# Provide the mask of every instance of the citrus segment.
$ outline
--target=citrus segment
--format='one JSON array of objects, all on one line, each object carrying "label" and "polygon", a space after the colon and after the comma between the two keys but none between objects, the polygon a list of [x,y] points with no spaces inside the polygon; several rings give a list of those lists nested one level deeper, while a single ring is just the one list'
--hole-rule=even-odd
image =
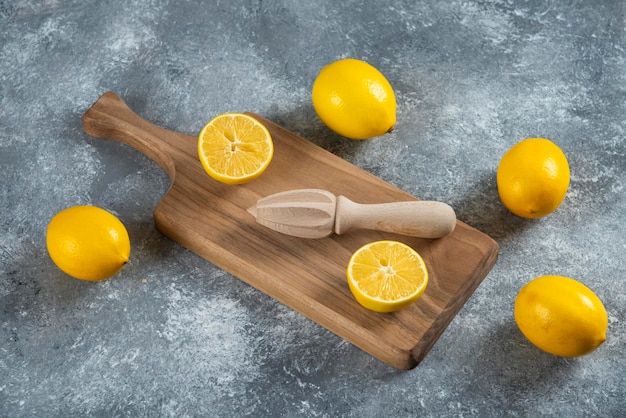
[{"label": "citrus segment", "polygon": [[90,281],[99,281],[113,276],[128,262],[130,253],[130,240],[126,229],[120,220],[106,210],[93,206],[75,206],[66,209],[56,214],[49,223],[46,234],[46,243],[49,255],[55,264],[65,273],[75,278]]},{"label": "citrus segment", "polygon": [[392,131],[396,122],[396,100],[394,91],[389,82],[379,70],[364,61],[350,58],[336,61],[324,67],[315,79],[312,89],[312,101],[316,112],[322,121],[334,132],[351,139],[366,139],[382,135]]},{"label": "citrus segment", "polygon": [[428,272],[424,261],[420,255],[408,245],[395,241],[376,241],[365,245],[358,249],[350,258],[347,269],[347,276],[349,287],[355,298],[361,305],[371,310],[379,312],[392,312],[405,308],[417,300],[424,292],[428,283]]},{"label": "citrus segment", "polygon": [[258,178],[270,164],[274,150],[272,138],[266,127],[251,116],[240,113],[226,113],[217,116],[206,124],[198,136],[198,153],[201,163],[207,174],[216,180],[226,184],[242,184]]},{"label": "citrus segment", "polygon": [[505,153],[500,162],[497,171],[497,185],[500,198],[504,205],[513,213],[521,217],[530,218],[539,218],[553,212],[564,200],[570,181],[570,172],[567,158],[559,147],[550,140],[543,138],[528,138],[516,144]]},{"label": "citrus segment", "polygon": [[531,281],[520,290],[515,300],[514,311],[515,320],[520,330],[529,341],[539,348],[553,355],[568,357],[574,357],[584,355],[593,351],[606,340],[606,332],[608,325],[608,318],[607,313],[600,299],[586,286],[571,278],[560,276],[542,276]]}]

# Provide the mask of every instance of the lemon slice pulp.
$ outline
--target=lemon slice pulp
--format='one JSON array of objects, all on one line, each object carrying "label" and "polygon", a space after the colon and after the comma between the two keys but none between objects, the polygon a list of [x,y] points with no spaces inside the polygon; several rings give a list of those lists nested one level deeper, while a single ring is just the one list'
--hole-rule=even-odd
[{"label": "lemon slice pulp", "polygon": [[242,113],[226,113],[217,116],[207,123],[201,131],[198,137],[198,154],[202,165],[207,174],[216,180],[226,184],[242,184],[258,178],[265,170],[271,162],[274,150],[272,138],[266,127],[253,117]]},{"label": "lemon slice pulp", "polygon": [[372,242],[361,247],[354,253],[349,261],[347,269],[347,276],[349,287],[355,298],[362,306],[377,312],[393,312],[405,308],[417,300],[424,292],[428,283],[428,273],[426,265],[422,258],[414,249],[403,243],[385,240]]}]

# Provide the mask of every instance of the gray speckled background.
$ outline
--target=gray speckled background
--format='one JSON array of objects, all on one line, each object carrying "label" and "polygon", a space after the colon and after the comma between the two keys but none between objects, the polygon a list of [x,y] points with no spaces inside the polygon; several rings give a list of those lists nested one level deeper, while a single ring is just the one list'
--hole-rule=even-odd
[{"label": "gray speckled background", "polygon": [[[0,0],[0,194],[0,416],[289,416],[335,417],[426,416],[626,416],[625,242],[626,4],[622,1],[456,0],[446,1],[194,1],[60,1]],[[158,165],[123,144],[88,137],[82,130],[80,115],[106,90],[116,91],[140,116],[169,129],[195,135],[212,116],[227,111],[255,111],[416,196],[451,203],[461,220],[486,232],[500,243],[499,261],[424,360],[414,371],[395,370],[157,233],[151,212],[170,184]],[[602,298],[609,314],[608,341],[595,352],[583,358],[563,359],[540,352],[524,339],[513,321],[512,308],[517,291],[529,280],[542,274],[560,274],[580,279]],[[393,135],[363,142],[350,141],[330,133],[317,118],[310,103],[310,87],[320,67],[348,55],[378,66],[394,86],[398,101],[398,124]],[[132,240],[132,261],[115,278],[95,284],[71,279],[56,268],[45,252],[45,228],[55,212],[76,204],[94,204],[114,212],[127,226]],[[564,203],[554,214],[534,222],[517,218],[501,207],[495,185],[495,171],[501,155],[514,143],[529,136],[546,136],[561,146],[571,163],[572,183]]]}]

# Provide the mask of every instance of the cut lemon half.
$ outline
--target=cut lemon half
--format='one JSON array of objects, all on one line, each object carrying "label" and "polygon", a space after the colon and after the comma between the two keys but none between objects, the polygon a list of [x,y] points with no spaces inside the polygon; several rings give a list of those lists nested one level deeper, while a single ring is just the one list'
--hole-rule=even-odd
[{"label": "cut lemon half", "polygon": [[207,174],[216,180],[226,184],[242,184],[258,178],[265,170],[271,162],[274,150],[272,138],[266,127],[257,120],[250,116],[242,113],[226,113],[217,116],[207,123],[201,131],[198,137],[198,153],[201,163]]},{"label": "cut lemon half", "polygon": [[424,292],[428,283],[428,273],[426,265],[421,256],[413,249],[407,245],[400,242],[384,240],[368,243],[356,251],[349,260],[347,271],[348,284],[356,300],[364,307],[377,312],[393,312],[405,308],[417,300]]}]

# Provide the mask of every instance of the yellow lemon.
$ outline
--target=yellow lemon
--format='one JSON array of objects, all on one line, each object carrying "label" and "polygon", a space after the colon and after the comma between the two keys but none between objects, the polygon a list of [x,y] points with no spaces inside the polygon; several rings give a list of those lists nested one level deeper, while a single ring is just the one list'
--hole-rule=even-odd
[{"label": "yellow lemon", "polygon": [[587,287],[581,283],[571,278],[560,276],[542,276],[531,281],[520,290],[516,298],[514,308],[514,317],[519,328],[528,340],[541,349],[556,356],[575,357],[590,353],[603,343],[606,339],[606,332],[608,325],[608,319],[606,310],[600,299]]},{"label": "yellow lemon", "polygon": [[126,229],[120,220],[106,210],[93,206],[75,206],[66,209],[56,214],[49,223],[46,235],[46,243],[49,255],[55,264],[65,273],[75,278],[90,281],[99,281],[110,277],[118,272],[128,262],[130,254],[130,240]]},{"label": "yellow lemon", "polygon": [[240,113],[226,113],[217,116],[205,125],[198,136],[198,153],[201,163],[207,174],[216,180],[226,184],[242,184],[253,180],[259,177],[269,165],[272,159],[274,150],[273,142],[270,134],[266,127],[253,117]]},{"label": "yellow lemon", "polygon": [[394,92],[388,80],[373,66],[363,61],[349,58],[336,61],[324,67],[315,80],[312,89],[312,99],[315,110],[322,121],[334,132],[351,139],[366,139],[382,135],[392,131],[396,122],[396,100]]},{"label": "yellow lemon", "polygon": [[564,200],[570,181],[570,171],[567,159],[561,149],[550,140],[543,138],[528,138],[517,143],[505,153],[500,162],[497,171],[497,185],[500,198],[503,203],[512,213],[525,218],[538,218],[552,213]]},{"label": "yellow lemon", "polygon": [[425,262],[417,252],[407,245],[396,241],[385,240],[368,243],[357,250],[350,258],[347,269],[347,276],[349,287],[356,300],[364,307],[377,312],[393,312],[405,308],[417,300],[424,292],[428,283],[428,273]]}]

